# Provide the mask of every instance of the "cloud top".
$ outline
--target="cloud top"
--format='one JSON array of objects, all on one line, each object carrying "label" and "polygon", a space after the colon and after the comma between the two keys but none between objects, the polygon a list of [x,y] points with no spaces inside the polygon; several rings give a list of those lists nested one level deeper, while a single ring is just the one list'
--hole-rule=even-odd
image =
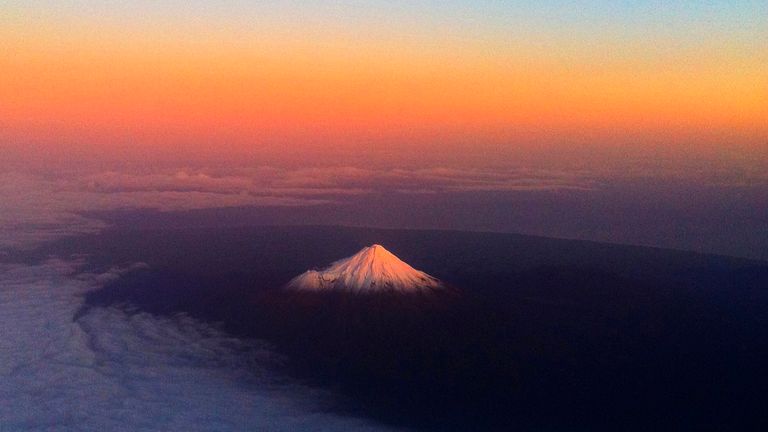
[{"label": "cloud top", "polygon": [[209,169],[183,169],[80,172],[54,176],[46,176],[14,171],[0,173],[0,247],[26,247],[64,235],[97,232],[105,227],[104,222],[83,215],[92,211],[131,209],[153,209],[164,211],[248,206],[261,207],[311,206],[325,204],[342,204],[355,197],[392,193],[401,194],[446,193],[480,191],[499,191],[588,190],[597,186],[597,181],[586,173],[548,170],[512,169],[463,169],[440,167],[409,169],[371,169],[347,166],[304,168],[294,169],[264,166],[251,168]]},{"label": "cloud top", "polygon": [[58,430],[163,431],[167,430],[206,431],[383,430],[380,426],[359,419],[335,415],[324,411],[321,401],[329,396],[272,374],[269,366],[279,360],[263,344],[235,339],[213,328],[182,315],[171,318],[161,318],[142,313],[129,313],[116,309],[93,309],[73,322],[73,317],[81,303],[81,294],[125,273],[142,269],[144,264],[116,267],[101,273],[81,273],[82,261],[53,259],[38,265],[0,264],[0,328],[4,329],[0,344],[0,430]]}]

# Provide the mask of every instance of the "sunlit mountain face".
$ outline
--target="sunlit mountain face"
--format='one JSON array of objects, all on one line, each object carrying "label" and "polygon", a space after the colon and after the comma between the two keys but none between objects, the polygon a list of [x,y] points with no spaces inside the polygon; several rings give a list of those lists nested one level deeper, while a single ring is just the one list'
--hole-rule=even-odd
[{"label": "sunlit mountain face", "polygon": [[324,2],[12,0],[0,6],[0,430],[244,431],[249,430],[766,430],[766,273],[768,238],[768,3],[751,1],[657,2],[387,1]]},{"label": "sunlit mountain face", "polygon": [[443,288],[443,284],[435,278],[425,273],[415,269],[378,244],[373,244],[362,249],[353,256],[335,262],[327,268],[319,271],[315,270],[309,270],[294,278],[287,284],[286,289],[309,291],[320,291],[339,290],[357,292],[362,294],[380,292],[419,292],[436,290]]}]

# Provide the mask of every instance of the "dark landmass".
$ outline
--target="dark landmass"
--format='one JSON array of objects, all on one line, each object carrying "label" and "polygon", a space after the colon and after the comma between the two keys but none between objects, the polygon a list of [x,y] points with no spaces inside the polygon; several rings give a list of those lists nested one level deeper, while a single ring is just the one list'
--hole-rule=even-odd
[{"label": "dark landmass", "polygon": [[[325,227],[252,227],[163,229],[119,227],[101,234],[60,241],[46,247],[46,254],[89,253],[91,265],[97,268],[140,261],[149,264],[148,270],[136,271],[87,296],[86,307],[126,305],[157,314],[187,313],[204,321],[219,323],[234,335],[267,339],[288,358],[288,371],[308,381],[334,389],[341,395],[336,409],[364,414],[392,424],[439,430],[768,430],[768,374],[763,370],[768,358],[768,263],[661,249],[612,245],[507,234]],[[442,295],[364,295],[285,292],[280,289],[289,279],[308,268],[321,267],[373,243],[381,243],[408,263],[443,280],[453,288]]]},{"label": "dark landmass", "polygon": [[382,191],[358,196],[327,194],[312,196],[332,201],[327,204],[302,207],[234,207],[162,212],[148,210],[95,212],[90,215],[121,227],[172,228],[183,226],[212,227],[254,225],[343,225],[403,229],[437,229],[512,233],[668,248],[768,260],[768,188],[763,184],[700,184],[682,179],[655,179],[645,177],[632,180],[607,179],[591,190],[448,191],[424,194],[397,193]]}]

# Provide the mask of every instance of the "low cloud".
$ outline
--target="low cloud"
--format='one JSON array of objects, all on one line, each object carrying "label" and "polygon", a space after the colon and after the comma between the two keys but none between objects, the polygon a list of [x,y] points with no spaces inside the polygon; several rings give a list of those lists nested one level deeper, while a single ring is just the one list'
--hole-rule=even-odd
[{"label": "low cloud", "polygon": [[298,197],[310,195],[343,195],[398,191],[405,192],[430,190],[434,192],[476,190],[532,190],[568,188],[591,189],[597,182],[585,173],[547,170],[501,169],[461,169],[438,167],[423,169],[365,169],[341,166],[337,167],[290,169],[262,167],[251,170],[239,170],[234,174],[215,174],[183,170],[174,172],[145,174],[108,172],[89,175],[81,179],[80,187],[84,190],[103,193],[151,192],[156,193],[209,193],[227,195],[243,195],[265,197]]},{"label": "low cloud", "polygon": [[179,174],[169,175],[154,174],[148,175],[105,173],[94,175],[70,176],[51,179],[25,173],[11,172],[0,174],[0,247],[29,247],[61,236],[97,232],[106,226],[102,221],[84,216],[84,212],[126,209],[154,209],[163,211],[242,206],[309,206],[330,202],[320,197],[298,194],[255,194],[246,189],[233,188],[233,182],[228,179],[200,176],[185,177]]},{"label": "low cloud", "polygon": [[130,209],[154,209],[163,211],[250,206],[309,206],[334,203],[343,203],[351,198],[384,193],[415,194],[448,193],[478,191],[529,191],[567,189],[587,190],[597,187],[598,182],[584,172],[522,169],[464,169],[441,167],[410,169],[368,169],[348,166],[304,168],[295,169],[264,166],[249,168],[144,170],[89,172],[40,175],[12,171],[0,174],[0,247],[25,247],[65,235],[96,232],[104,228],[103,222],[83,215],[91,211]]},{"label": "low cloud", "polygon": [[103,273],[80,273],[82,260],[52,260],[37,265],[0,264],[0,328],[4,329],[0,343],[0,430],[57,430],[161,431],[168,430],[205,431],[380,430],[384,428],[363,420],[324,412],[322,402],[328,395],[272,374],[269,366],[280,360],[265,345],[252,341],[241,341],[183,315],[170,318],[155,317],[144,313],[129,313],[113,308],[93,309],[73,322],[73,317],[81,305],[82,294],[126,273],[146,266],[141,264],[113,268]]}]

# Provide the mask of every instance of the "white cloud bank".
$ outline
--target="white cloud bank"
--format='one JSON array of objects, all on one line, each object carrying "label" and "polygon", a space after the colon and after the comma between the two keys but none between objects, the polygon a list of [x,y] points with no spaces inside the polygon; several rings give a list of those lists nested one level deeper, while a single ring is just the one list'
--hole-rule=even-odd
[{"label": "white cloud bank", "polygon": [[140,266],[111,270],[102,274],[79,274],[77,261],[50,260],[39,265],[0,264],[0,424],[1,431],[296,431],[377,430],[383,428],[362,420],[330,414],[319,409],[323,393],[272,377],[264,366],[274,359],[264,346],[242,342],[184,316],[160,318],[141,313],[131,314],[115,309],[95,309],[73,322],[73,317],[81,304],[81,294]]}]

